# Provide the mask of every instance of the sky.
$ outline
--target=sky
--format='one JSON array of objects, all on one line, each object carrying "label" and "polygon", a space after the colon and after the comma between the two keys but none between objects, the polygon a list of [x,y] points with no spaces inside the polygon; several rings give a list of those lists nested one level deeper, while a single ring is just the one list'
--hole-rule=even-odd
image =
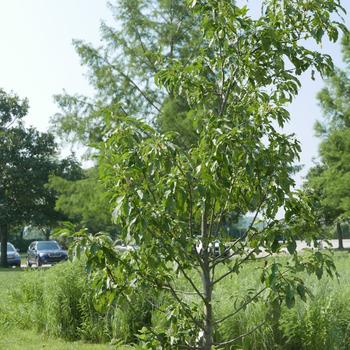
[{"label": "sky", "polygon": [[[0,0],[0,88],[17,93],[21,97],[28,97],[30,105],[30,110],[25,123],[35,127],[42,131],[46,131],[49,126],[49,118],[59,111],[53,100],[53,95],[60,93],[65,89],[69,93],[75,93],[91,95],[93,93],[84,74],[85,70],[80,64],[80,60],[72,45],[72,39],[81,39],[98,46],[100,42],[99,29],[101,20],[112,21],[110,12],[104,0]],[[302,146],[302,150],[300,163],[305,165],[303,170],[294,177],[299,187],[312,162],[313,158],[317,157],[319,140],[314,136],[313,126],[316,120],[320,120],[322,115],[316,99],[317,92],[325,85],[319,76],[313,82],[308,72],[301,77],[302,87],[300,93],[289,108],[291,115],[291,121],[284,130],[289,133],[295,133]],[[342,66],[340,44],[332,44],[325,41],[321,50],[330,54],[337,66]],[[350,0],[342,0],[349,14],[345,16],[346,23],[350,25]],[[248,5],[256,6],[258,0],[248,0]]]}]

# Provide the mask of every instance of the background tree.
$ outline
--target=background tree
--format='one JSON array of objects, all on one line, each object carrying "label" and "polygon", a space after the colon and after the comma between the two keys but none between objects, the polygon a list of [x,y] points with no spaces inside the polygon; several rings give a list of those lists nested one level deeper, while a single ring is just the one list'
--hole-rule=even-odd
[{"label": "background tree", "polygon": [[104,188],[98,179],[98,169],[95,167],[83,171],[83,175],[78,179],[68,179],[61,176],[52,176],[49,180],[49,187],[56,195],[55,207],[56,211],[64,215],[66,220],[68,220],[79,228],[88,228],[89,232],[96,233],[101,231],[110,233],[113,237],[116,233],[116,225],[112,225],[112,220],[109,200],[106,195]]},{"label": "background tree", "polygon": [[[146,289],[165,293],[172,302],[164,306],[151,304],[165,314],[164,329],[146,324],[139,339],[146,348],[184,348],[197,349],[228,348],[243,336],[238,334],[236,338],[218,342],[215,336],[223,322],[244,310],[246,306],[262,296],[266,298],[276,319],[280,305],[284,302],[292,308],[297,294],[304,300],[308,291],[297,271],[315,272],[320,279],[324,268],[331,274],[334,266],[329,256],[318,251],[300,256],[296,252],[296,236],[311,241],[317,238],[318,225],[307,201],[302,194],[293,190],[294,183],[289,172],[300,150],[299,143],[292,137],[276,130],[274,124],[284,125],[290,119],[286,106],[296,95],[300,86],[298,76],[310,68],[327,75],[333,68],[331,58],[302,46],[306,39],[313,39],[318,45],[326,33],[331,40],[337,40],[340,24],[332,19],[334,13],[341,9],[339,2],[330,0],[306,1],[264,1],[260,17],[255,19],[250,16],[247,7],[236,6],[234,1],[190,1],[189,17],[200,27],[201,47],[197,54],[184,60],[171,57],[165,69],[160,68],[154,77],[161,95],[165,89],[169,95],[185,100],[192,114],[201,121],[198,125],[198,138],[187,150],[176,143],[177,135],[171,132],[161,134],[147,123],[148,115],[138,120],[131,110],[125,113],[112,109],[104,114],[114,116],[116,126],[109,129],[101,148],[101,171],[115,207],[114,218],[120,225],[125,239],[138,244],[141,248],[122,254],[118,253],[109,237],[104,235],[90,236],[84,231],[78,233],[76,254],[81,253],[80,246],[85,246],[89,268],[97,271],[95,284],[101,302],[110,303],[114,300],[127,303],[131,309],[130,296]],[[215,315],[215,293],[221,281],[240,270],[247,262],[261,258],[261,285],[251,287],[242,298],[234,300],[235,310],[219,320]],[[255,212],[253,221],[243,236],[229,244],[229,249],[216,256],[211,249],[213,240],[222,236],[222,219],[234,211],[244,215],[253,208]],[[282,232],[291,258],[287,263],[265,258],[283,249],[278,240]],[[286,213],[283,221],[276,220],[276,213],[281,206]],[[261,231],[254,226],[259,217],[267,223]],[[177,282],[179,276],[187,282],[182,289]],[[198,239],[202,249],[193,249]],[[153,109],[155,103],[146,100]],[[292,65],[285,65],[287,59]]]},{"label": "background tree", "polygon": [[316,122],[315,129],[317,134],[321,139],[321,143],[319,149],[320,159],[318,164],[310,170],[307,179],[306,187],[313,190],[319,201],[320,207],[320,214],[326,226],[330,227],[335,225],[337,234],[339,241],[339,248],[343,248],[343,233],[341,223],[349,219],[350,215],[350,104],[349,100],[350,90],[350,79],[349,75],[350,61],[350,45],[349,36],[348,34],[343,37],[342,43],[343,49],[343,57],[347,67],[343,70],[337,69],[331,77],[327,79],[326,86],[318,95],[318,99],[324,115],[324,123]]},{"label": "background tree", "polygon": [[115,121],[115,116],[120,114],[146,117],[150,121],[156,123],[162,131],[182,131],[181,141],[188,136],[190,143],[195,130],[189,131],[193,123],[186,114],[189,109],[186,101],[180,97],[174,97],[165,90],[155,86],[153,78],[156,73],[168,65],[174,59],[185,62],[195,56],[199,50],[202,43],[195,16],[188,11],[185,1],[181,0],[137,0],[133,1],[123,0],[117,0],[109,4],[116,23],[115,27],[102,23],[101,27],[103,47],[97,49],[79,40],[73,42],[83,64],[89,69],[89,79],[96,92],[95,98],[91,99],[83,96],[63,94],[56,96],[56,100],[63,111],[52,118],[53,128],[57,134],[72,141],[79,141],[88,146],[93,147],[94,143],[100,141],[106,127],[110,127]]},{"label": "background tree", "polygon": [[32,128],[24,128],[22,121],[28,110],[28,103],[26,99],[21,100],[17,95],[7,93],[0,89],[0,176],[1,180],[0,187],[0,224],[1,246],[1,266],[7,266],[7,244],[9,229],[20,225],[32,223],[44,226],[49,226],[59,218],[59,214],[54,211],[55,195],[44,186],[48,181],[49,175],[55,173],[63,175],[70,171],[66,164],[68,160],[59,163],[56,157],[56,145],[52,134],[41,133]]},{"label": "background tree", "polygon": [[42,178],[41,181],[44,185],[43,190],[43,199],[40,204],[36,209],[36,215],[32,218],[30,223],[43,232],[46,239],[49,239],[53,229],[61,222],[69,220],[69,217],[64,212],[59,210],[56,205],[60,192],[52,187],[49,186],[50,178],[55,176],[63,181],[77,181],[84,178],[84,172],[79,163],[74,156],[70,156],[63,159],[52,159],[51,163],[48,163],[48,168],[43,170],[41,174]]}]

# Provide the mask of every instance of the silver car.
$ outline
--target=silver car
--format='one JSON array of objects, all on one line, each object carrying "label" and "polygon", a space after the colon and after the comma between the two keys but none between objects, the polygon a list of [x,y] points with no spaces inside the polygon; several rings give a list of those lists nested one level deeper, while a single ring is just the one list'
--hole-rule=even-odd
[{"label": "silver car", "polygon": [[[10,243],[8,241],[7,246],[7,262],[9,266],[20,267],[21,265],[21,259],[19,254],[15,247]],[[0,244],[0,258],[1,256],[1,242]]]}]

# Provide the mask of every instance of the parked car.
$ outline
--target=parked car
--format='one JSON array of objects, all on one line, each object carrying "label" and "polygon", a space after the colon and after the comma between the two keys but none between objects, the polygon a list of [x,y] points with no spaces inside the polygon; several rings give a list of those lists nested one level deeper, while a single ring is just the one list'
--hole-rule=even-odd
[{"label": "parked car", "polygon": [[[208,244],[208,251],[212,256],[226,258],[231,256],[231,253],[229,245],[227,245],[219,240],[214,240]],[[198,254],[202,254],[203,248],[203,244],[201,240],[202,239],[198,239],[195,246],[195,250],[196,250]]]},{"label": "parked car", "polygon": [[67,251],[63,250],[56,241],[52,240],[48,241],[35,241],[31,243],[28,249],[27,254],[27,264],[30,268],[34,263],[38,267],[44,264],[51,264],[67,260],[68,256]]},{"label": "parked car", "polygon": [[135,244],[126,244],[122,241],[118,239],[114,243],[114,247],[117,251],[122,252],[131,251],[135,251],[139,249],[139,246]]},{"label": "parked car", "polygon": [[[9,266],[21,267],[21,259],[19,254],[15,247],[10,243],[8,241],[7,246],[7,261]],[[0,257],[1,255],[1,242],[0,244]]]}]

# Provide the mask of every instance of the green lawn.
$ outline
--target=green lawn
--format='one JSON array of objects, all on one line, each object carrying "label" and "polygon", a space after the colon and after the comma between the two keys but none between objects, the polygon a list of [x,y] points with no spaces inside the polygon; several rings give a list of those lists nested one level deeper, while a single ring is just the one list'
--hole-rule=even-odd
[{"label": "green lawn", "polygon": [[[5,327],[1,328],[0,324],[0,350],[37,350],[41,349],[54,350],[107,350],[116,349],[116,347],[111,345],[88,344],[80,342],[68,342],[58,339],[50,338],[31,330],[24,330],[15,328]],[[2,269],[0,267],[0,299],[2,303],[6,303],[7,291],[12,288],[17,288],[18,285],[22,277],[26,274],[31,273],[30,271],[16,268]],[[130,347],[119,347],[118,350],[125,350],[130,349]]]},{"label": "green lawn", "polygon": [[80,342],[66,342],[58,339],[48,338],[45,337],[32,331],[15,329],[11,330],[6,329],[6,331],[1,330],[0,337],[0,350],[36,350],[40,349],[55,350],[100,350],[115,349],[115,347],[108,345],[85,344]]}]

